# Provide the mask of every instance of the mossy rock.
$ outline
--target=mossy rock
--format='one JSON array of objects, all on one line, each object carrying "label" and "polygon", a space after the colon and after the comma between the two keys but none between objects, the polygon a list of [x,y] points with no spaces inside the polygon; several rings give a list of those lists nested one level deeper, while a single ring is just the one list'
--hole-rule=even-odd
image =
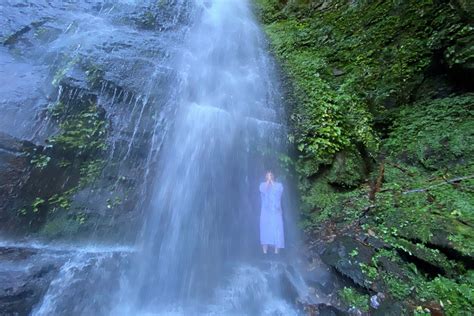
[{"label": "mossy rock", "polygon": [[81,229],[82,229],[80,221],[75,217],[64,212],[60,212],[60,213],[50,216],[39,232],[40,235],[49,239],[66,238],[70,238],[76,236]]},{"label": "mossy rock", "polygon": [[328,179],[329,183],[339,186],[347,188],[355,187],[361,183],[364,179],[365,174],[364,169],[364,162],[360,154],[354,150],[339,152],[336,156],[328,175]]},{"label": "mossy rock", "polygon": [[393,128],[389,138],[384,147],[390,154],[410,164],[417,163],[430,171],[453,166],[457,164],[466,164],[474,154],[474,132],[474,95],[458,96],[422,102],[414,105],[401,108],[394,122]]},{"label": "mossy rock", "polygon": [[397,242],[399,246],[403,247],[403,251],[411,256],[413,256],[425,263],[429,270],[429,266],[435,267],[433,273],[440,272],[444,274],[452,277],[456,275],[460,268],[458,264],[449,260],[443,253],[436,249],[430,248],[421,243],[416,244],[399,238]]},{"label": "mossy rock", "polygon": [[363,287],[370,287],[372,280],[369,280],[361,268],[361,264],[369,265],[375,252],[374,249],[363,244],[349,236],[339,236],[334,241],[327,245],[321,257],[324,263],[332,267],[345,276],[351,279],[356,285]]}]

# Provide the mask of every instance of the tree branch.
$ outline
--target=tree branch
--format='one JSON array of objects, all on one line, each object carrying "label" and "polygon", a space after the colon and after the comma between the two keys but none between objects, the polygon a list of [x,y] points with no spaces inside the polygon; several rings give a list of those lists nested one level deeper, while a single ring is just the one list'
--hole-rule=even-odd
[{"label": "tree branch", "polygon": [[445,181],[440,183],[429,186],[425,188],[414,189],[402,192],[404,194],[417,193],[421,192],[425,192],[433,188],[444,185],[448,184],[452,184],[460,182],[464,180],[466,180],[474,178],[474,175],[470,175],[468,176],[460,177],[449,179],[445,179]]}]

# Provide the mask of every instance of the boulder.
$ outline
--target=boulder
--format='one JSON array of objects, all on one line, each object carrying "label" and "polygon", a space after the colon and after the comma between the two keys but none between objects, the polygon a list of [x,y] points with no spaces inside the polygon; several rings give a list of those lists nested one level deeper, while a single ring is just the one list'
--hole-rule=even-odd
[{"label": "boulder", "polygon": [[[178,74],[168,65],[186,31],[185,21],[188,17],[188,4],[145,2],[139,3],[76,2],[72,3],[56,0],[25,0],[1,2],[0,9],[4,18],[0,22],[0,128],[0,187],[0,232],[9,234],[14,231],[23,234],[41,231],[41,226],[50,221],[56,221],[49,226],[58,228],[58,218],[50,216],[48,200],[55,195],[68,200],[68,223],[76,221],[78,217],[90,219],[90,223],[81,222],[80,231],[74,230],[73,236],[95,234],[106,237],[113,235],[123,239],[135,237],[136,229],[130,228],[130,222],[136,222],[141,213],[137,203],[143,200],[143,180],[152,156],[160,150],[168,125],[172,123],[174,104],[164,103],[169,99],[169,85]],[[94,104],[107,127],[104,151],[79,158],[77,151],[61,152],[49,140],[61,133],[61,120],[70,113],[77,113],[81,106]],[[84,187],[76,188],[79,180],[90,165],[86,161],[106,161],[103,169],[97,178],[87,175],[90,180]],[[45,200],[40,210],[31,211],[34,199]],[[32,162],[35,155],[48,160],[40,168]],[[54,111],[61,103],[69,112],[55,116]],[[23,138],[31,141],[28,152]],[[65,192],[73,189],[75,194],[66,196]]]},{"label": "boulder", "polygon": [[322,253],[321,258],[325,264],[327,264],[346,277],[350,279],[359,286],[366,288],[370,287],[371,281],[367,279],[361,268],[360,264],[370,265],[372,257],[376,251],[373,248],[363,244],[351,236],[338,236],[334,241],[328,244],[324,252]]},{"label": "boulder", "polygon": [[[46,292],[51,281],[56,274],[58,269],[58,264],[51,260],[40,261],[35,259],[38,255],[37,250],[25,248],[0,247],[0,260],[2,264],[0,271],[0,315],[29,315],[33,308],[40,300]],[[33,260],[36,264],[31,264]]]},{"label": "boulder", "polygon": [[355,150],[346,150],[348,151],[339,152],[336,156],[330,170],[328,177],[329,183],[337,186],[346,187],[352,187],[356,186],[361,183],[365,176],[364,161],[360,154]]}]

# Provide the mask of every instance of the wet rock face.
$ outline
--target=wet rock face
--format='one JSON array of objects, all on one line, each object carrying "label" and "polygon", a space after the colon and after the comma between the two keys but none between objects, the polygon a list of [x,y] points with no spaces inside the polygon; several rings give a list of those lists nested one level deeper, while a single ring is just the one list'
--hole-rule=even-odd
[{"label": "wet rock face", "polygon": [[362,287],[365,287],[370,284],[361,269],[360,263],[366,264],[370,264],[371,259],[375,252],[373,248],[366,246],[354,239],[348,236],[339,236],[334,241],[327,245],[327,247],[321,256],[321,259],[328,265],[332,267],[345,276],[349,278],[356,284]]},{"label": "wet rock face", "polygon": [[[164,100],[173,100],[170,87],[177,79],[177,74],[169,66],[185,34],[190,4],[186,1],[95,2],[67,2],[56,0],[2,1],[0,28],[0,133],[0,165],[1,189],[0,216],[14,231],[43,231],[50,237],[73,235],[113,235],[118,238],[133,238],[140,212],[139,204],[147,192],[146,182],[151,176],[150,168],[157,159],[164,137],[173,118],[175,105]],[[25,156],[24,140],[28,140],[36,151]],[[16,143],[13,147],[6,143]]]},{"label": "wet rock face", "polygon": [[[127,266],[130,250],[126,248],[93,248],[58,246],[35,243],[18,243],[0,242],[0,306],[0,315],[29,315],[33,312],[36,315],[104,315],[110,308],[110,303],[114,294],[110,289],[118,287],[121,274]],[[94,297],[93,303],[89,298]]]},{"label": "wet rock face", "polygon": [[0,218],[0,229],[5,230],[13,224],[14,216],[7,210],[15,208],[15,205],[13,197],[19,197],[21,194],[21,190],[26,182],[28,181],[30,167],[29,160],[24,153],[31,150],[36,147],[30,143],[21,141],[7,134],[0,132]]},{"label": "wet rock face", "polygon": [[57,272],[58,268],[58,263],[53,260],[40,261],[33,264],[32,259],[37,255],[37,251],[32,249],[8,248],[0,248],[0,259],[2,262],[0,269],[0,311],[2,315],[28,315],[31,311],[34,305],[38,303],[48,288],[49,284]]}]

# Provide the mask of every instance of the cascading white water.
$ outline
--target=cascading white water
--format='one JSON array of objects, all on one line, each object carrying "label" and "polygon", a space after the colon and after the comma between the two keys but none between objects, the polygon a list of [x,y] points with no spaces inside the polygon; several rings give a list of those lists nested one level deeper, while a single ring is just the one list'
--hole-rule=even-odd
[{"label": "cascading white water", "polygon": [[[284,149],[285,130],[280,121],[281,116],[280,99],[262,35],[252,15],[250,4],[244,0],[195,0],[193,11],[194,23],[190,28],[183,50],[174,66],[180,75],[177,83],[178,107],[173,131],[162,152],[140,245],[141,251],[119,296],[119,303],[112,314],[156,313],[174,311],[210,314],[219,304],[222,287],[238,287],[242,282],[226,283],[226,278],[253,278],[245,273],[250,272],[258,279],[247,289],[233,289],[226,292],[243,294],[231,300],[241,300],[240,304],[234,301],[228,313],[246,314],[265,313],[253,304],[246,304],[244,296],[251,297],[269,289],[265,275],[269,274],[257,268],[242,269],[239,264],[252,262],[259,254],[258,232],[259,206],[258,185],[266,168],[275,167],[278,152]],[[272,299],[268,292],[263,299]],[[288,224],[287,231],[293,228]],[[277,279],[277,274],[270,274]],[[282,297],[275,297],[276,302]]]},{"label": "cascading white water", "polygon": [[[252,14],[251,0],[175,0],[167,3],[171,15],[186,15],[183,19],[173,18],[164,35],[156,34],[159,39],[150,43],[163,45],[165,53],[149,57],[150,77],[139,78],[120,72],[128,84],[139,80],[136,97],[131,97],[121,88],[114,87],[111,94],[106,92],[109,88],[103,85],[97,103],[108,105],[110,119],[119,128],[112,140],[109,160],[116,159],[118,174],[129,175],[139,169],[134,163],[138,156],[136,142],[148,134],[148,153],[144,148],[146,169],[143,173],[144,186],[138,186],[145,221],[133,252],[82,253],[81,247],[61,255],[61,265],[55,278],[32,312],[36,315],[295,315],[294,298],[306,296],[306,286],[296,271],[287,268],[284,255],[276,260],[264,258],[261,252],[258,235],[260,199],[258,186],[267,168],[272,168],[279,177],[278,156],[285,151],[286,133],[277,77],[266,49],[265,39]],[[285,184],[284,207],[287,245],[291,245],[295,230],[292,216],[290,187]],[[136,55],[117,52],[117,57],[135,60],[142,58],[138,50]],[[113,26],[98,33],[119,34],[124,30]],[[99,17],[113,11],[114,5],[100,10]],[[130,11],[137,2],[121,0]],[[89,33],[88,16],[81,15]],[[84,37],[79,30],[72,39]],[[104,24],[107,19],[94,19]],[[187,34],[184,41],[179,43],[183,34]],[[89,45],[95,45],[96,37]],[[180,36],[171,36],[175,31]],[[126,102],[130,107],[120,105]]]}]

